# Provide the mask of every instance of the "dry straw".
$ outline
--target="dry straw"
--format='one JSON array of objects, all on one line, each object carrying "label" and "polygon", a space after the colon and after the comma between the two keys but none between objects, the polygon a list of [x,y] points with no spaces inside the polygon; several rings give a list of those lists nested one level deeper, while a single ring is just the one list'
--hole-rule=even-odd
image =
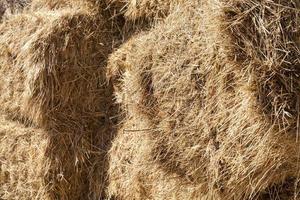
[{"label": "dry straw", "polygon": [[[109,191],[111,195],[124,199],[244,199],[271,198],[276,187],[280,188],[284,182],[299,178],[299,146],[298,135],[299,109],[299,55],[299,14],[300,4],[293,1],[265,0],[261,1],[231,0],[216,0],[202,1],[192,0],[173,8],[169,16],[149,32],[142,33],[125,44],[110,57],[108,75],[114,83],[117,102],[121,104],[124,114],[124,127],[119,132],[110,152],[110,182]],[[289,187],[292,196],[297,194],[297,181]]]},{"label": "dry straw", "polygon": [[147,19],[154,18],[158,18],[163,17],[169,14],[169,12],[173,6],[182,2],[184,1],[180,0],[106,0],[106,1],[119,8],[120,12],[124,14],[125,18],[129,19],[130,20],[137,20],[141,18]]},{"label": "dry straw", "polygon": [[[34,167],[38,170],[44,170],[43,179],[48,188],[48,195],[50,199],[97,199],[103,197],[106,178],[105,172],[107,162],[105,153],[112,135],[111,119],[109,117],[112,111],[111,106],[112,102],[110,86],[105,82],[105,73],[106,59],[111,50],[112,37],[106,17],[102,12],[102,6],[93,1],[44,1],[34,0],[22,14],[13,15],[0,25],[0,96],[1,110],[9,115],[10,119],[17,120],[29,126],[43,128],[41,143],[47,142],[47,146],[42,150],[47,163],[40,163]],[[26,194],[16,190],[12,192],[29,199],[33,199]],[[4,137],[1,144],[5,145],[6,137]],[[15,144],[22,150],[22,144]],[[24,171],[18,171],[21,175]],[[33,138],[33,135],[27,137]]]},{"label": "dry straw", "polygon": [[0,189],[0,195],[1,199],[21,199],[19,200],[28,199],[48,199],[47,192],[48,188],[45,184],[43,178],[49,167],[45,153],[48,143],[45,131],[39,129],[29,128],[19,123],[10,121],[2,115],[0,119]]},{"label": "dry straw", "polygon": [[16,13],[22,12],[24,8],[28,5],[29,1],[30,0],[1,0],[0,3],[0,20],[1,22],[2,18],[7,18],[12,15]]}]

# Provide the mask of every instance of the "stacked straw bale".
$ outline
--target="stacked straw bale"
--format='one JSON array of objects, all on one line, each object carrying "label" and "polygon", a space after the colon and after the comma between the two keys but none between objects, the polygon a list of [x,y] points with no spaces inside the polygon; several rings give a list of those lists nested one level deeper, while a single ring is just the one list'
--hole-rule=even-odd
[{"label": "stacked straw bale", "polygon": [[45,156],[46,149],[48,144],[47,135],[43,130],[25,127],[25,126],[19,123],[10,121],[1,114],[0,123],[0,196],[1,199],[48,199],[47,192],[48,188],[45,184],[43,178],[44,174],[47,173],[49,165]]},{"label": "stacked straw bale", "polygon": [[[112,112],[112,90],[105,80],[105,69],[107,57],[111,50],[112,36],[109,29],[110,25],[105,15],[101,13],[101,6],[92,1],[51,1],[37,0],[32,2],[27,11],[12,16],[0,25],[0,94],[1,111],[7,113],[10,119],[18,121],[30,127],[37,127],[41,129],[40,143],[47,146],[39,150],[44,157],[35,161],[40,163],[35,166],[37,171],[43,171],[43,180],[47,188],[47,192],[50,199],[98,199],[104,197],[104,189],[106,182],[106,172],[107,165],[106,152],[113,134],[110,116]],[[30,196],[15,189],[14,193],[27,199],[35,199]],[[5,145],[10,138],[5,132],[1,139],[1,145]],[[33,131],[28,133],[28,137],[38,140],[39,136]],[[17,148],[22,149],[23,143],[16,143]],[[34,146],[29,146],[28,151],[35,151]],[[22,171],[17,171],[15,175],[21,177]],[[25,164],[31,165],[32,163],[26,162]]]},{"label": "stacked straw bale", "polygon": [[300,4],[293,1],[265,0],[261,1],[231,0],[212,0],[204,1],[192,0],[173,8],[170,15],[162,22],[148,32],[142,33],[126,43],[111,56],[109,62],[108,75],[113,81],[117,100],[124,112],[124,124],[117,137],[110,152],[110,167],[109,172],[110,180],[109,191],[111,195],[124,199],[254,199],[273,194],[267,194],[270,189],[291,179],[298,179],[299,173],[299,140],[298,142],[300,72],[299,49],[300,28],[299,24]]}]

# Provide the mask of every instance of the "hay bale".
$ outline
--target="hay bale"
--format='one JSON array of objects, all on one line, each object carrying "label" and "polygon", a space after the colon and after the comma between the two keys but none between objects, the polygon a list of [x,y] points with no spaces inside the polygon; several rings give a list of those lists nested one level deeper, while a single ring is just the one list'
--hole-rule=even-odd
[{"label": "hay bale", "polygon": [[46,131],[49,142],[45,154],[50,161],[50,166],[44,178],[50,189],[49,194],[52,199],[97,199],[103,197],[106,177],[105,172],[107,163],[105,153],[112,135],[112,131],[110,115],[113,109],[111,107],[112,103],[111,90],[105,79],[105,69],[107,56],[111,49],[112,37],[108,28],[107,20],[97,11],[75,6],[51,10],[45,8],[16,15],[3,22],[0,26],[0,96],[1,110],[9,115],[11,119],[17,120],[33,127],[39,127]]},{"label": "hay bale", "polygon": [[112,5],[118,8],[121,13],[124,13],[125,17],[126,18],[130,20],[137,20],[143,18],[145,19],[158,18],[164,17],[168,15],[172,7],[177,4],[184,1],[180,0],[129,0],[105,0],[108,2]]},{"label": "hay bale", "polygon": [[[144,138],[150,143],[141,149],[133,146],[130,154],[134,154],[134,160],[139,158],[141,167],[134,171],[135,160],[122,163],[126,168],[118,170],[114,163],[123,156],[115,156],[122,151],[126,151],[126,147],[111,151],[110,185],[117,185],[118,190],[109,187],[112,194],[123,198],[150,199],[163,199],[179,192],[190,194],[189,199],[207,198],[212,199],[250,199],[256,197],[273,185],[281,183],[291,177],[298,177],[298,161],[299,153],[297,135],[299,86],[299,28],[298,24],[299,14],[299,5],[290,1],[246,1],[242,0],[212,1],[190,1],[173,9],[170,15],[160,25],[130,41],[114,53],[110,58],[108,74],[114,82],[117,100],[125,112],[125,125],[130,117],[142,118],[151,125],[145,128],[148,136]],[[159,189],[146,189],[149,193],[132,189],[130,185],[140,184],[142,188],[152,187],[152,175],[145,172],[150,166],[157,166],[166,176],[160,185],[167,185],[174,175],[178,178],[173,189],[166,189],[163,195]],[[139,137],[139,128],[132,128],[134,137]],[[134,180],[126,180],[113,177],[134,176]],[[144,155],[144,151],[148,152],[145,163],[140,157]]]},{"label": "hay bale", "polygon": [[9,121],[3,114],[0,117],[0,192],[0,199],[48,199],[47,192],[48,188],[44,181],[44,175],[47,171],[49,166],[45,154],[48,143],[47,134],[44,130],[26,127],[20,123]]},{"label": "hay bale", "polygon": [[[65,9],[65,10],[32,13],[28,13],[16,16],[1,25],[1,74],[7,74],[1,78],[1,89],[2,93],[1,97],[2,109],[29,123],[45,127],[55,125],[51,117],[60,118],[62,122],[64,117],[71,117],[77,119],[82,115],[82,122],[89,118],[101,115],[98,111],[105,106],[100,103],[95,103],[102,101],[107,92],[105,87],[104,68],[107,55],[111,49],[110,45],[111,39],[109,32],[105,27],[105,20],[89,14],[88,11],[80,10]],[[19,34],[13,34],[19,30]],[[55,119],[57,126],[59,122]]]},{"label": "hay bale", "polygon": [[[140,117],[142,118],[132,118],[127,120],[123,127],[119,129],[118,135],[115,139],[112,147],[109,153],[110,157],[109,181],[110,183],[108,189],[112,198],[121,199],[204,199],[223,199],[221,196],[202,193],[201,190],[201,185],[196,185],[189,181],[187,181],[176,173],[162,170],[161,166],[152,159],[151,150],[155,143],[151,138],[151,130],[152,126],[148,124],[147,118]],[[264,200],[269,199],[277,199],[288,200],[293,199],[300,190],[294,190],[298,183],[293,180],[288,180],[288,182],[281,183],[277,185],[273,185],[260,193],[254,199]]]}]

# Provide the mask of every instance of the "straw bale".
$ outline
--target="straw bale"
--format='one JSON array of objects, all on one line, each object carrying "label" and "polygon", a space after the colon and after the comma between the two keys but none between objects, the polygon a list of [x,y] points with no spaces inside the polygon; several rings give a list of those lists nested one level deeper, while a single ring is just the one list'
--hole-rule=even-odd
[{"label": "straw bale", "polygon": [[0,25],[0,96],[1,110],[7,114],[11,119],[19,121],[29,126],[41,128],[47,132],[47,136],[49,141],[45,155],[50,161],[50,166],[44,178],[50,189],[49,194],[51,199],[98,199],[104,197],[104,189],[106,182],[106,151],[113,136],[110,115],[112,111],[111,87],[105,81],[105,69],[107,56],[111,49],[112,37],[107,26],[107,20],[99,12],[95,12],[87,7],[78,7],[74,6],[51,10],[44,8],[26,12],[11,17]]},{"label": "straw bale", "polygon": [[47,192],[48,188],[44,181],[44,175],[47,171],[49,167],[45,154],[48,143],[47,134],[44,130],[27,127],[17,122],[10,121],[3,115],[1,115],[0,120],[0,194],[0,199],[19,199],[21,200],[26,199],[30,200],[35,199],[48,199]]},{"label": "straw bale", "polygon": [[[98,94],[105,94],[105,89],[102,88],[104,80],[101,81],[99,77],[103,77],[105,62],[105,58],[110,50],[109,39],[110,37],[104,25],[104,21],[89,14],[82,10],[76,11],[67,9],[59,11],[29,13],[16,16],[1,25],[1,73],[3,76],[1,79],[1,89],[2,93],[1,97],[2,109],[9,111],[17,116],[21,116],[27,120],[39,125],[45,125],[49,124],[51,116],[71,116],[79,114],[72,109],[82,110],[83,119],[89,115],[94,115],[101,105],[92,106],[92,102],[99,101]],[[61,113],[62,108],[68,113]],[[59,115],[55,115],[56,111]]]},{"label": "straw bale", "polygon": [[[189,199],[197,199],[201,196],[205,199],[254,199],[274,185],[282,183],[291,178],[298,179],[299,151],[298,134],[299,110],[298,106],[299,92],[299,4],[292,1],[270,1],[220,0],[200,1],[194,0],[174,7],[168,17],[150,31],[141,34],[125,44],[110,57],[108,73],[114,84],[117,102],[121,104],[124,112],[124,124],[132,117],[142,119],[137,124],[147,121],[150,126],[145,128],[148,136],[140,139],[151,144],[140,148],[132,146],[135,150],[117,149],[110,152],[112,158],[109,175],[113,177],[136,177],[131,181],[112,178],[110,185],[119,185],[117,190],[110,187],[111,194],[127,199],[131,197],[137,199],[169,199],[168,195],[188,189]],[[162,196],[160,189],[133,190],[130,185],[140,184],[142,188],[151,187],[151,174],[147,174],[147,167],[157,166],[166,176],[161,185],[168,185],[174,174],[179,177],[175,188],[163,190],[167,193]],[[119,170],[114,166],[122,156],[115,156],[122,151],[133,153],[134,159],[141,159],[136,171],[130,167],[136,163],[130,160],[123,164],[125,170]],[[141,128],[132,128],[132,138],[139,137]],[[144,162],[140,157],[147,151],[147,157]],[[125,133],[120,132],[118,137],[122,138]],[[181,199],[179,194],[173,199]]]},{"label": "straw bale", "polygon": [[[151,150],[155,145],[155,141],[151,139],[151,130],[156,128],[152,127],[150,122],[144,115],[139,115],[139,118],[132,117],[126,120],[125,124],[119,129],[118,135],[115,139],[112,147],[109,152],[110,156],[109,182],[110,182],[108,189],[111,197],[117,199],[197,199],[201,200],[210,199],[225,199],[217,193],[213,195],[201,192],[201,185],[194,184],[193,182],[187,181],[181,176],[174,172],[165,172],[158,163],[152,159]],[[281,199],[283,200],[298,199],[297,194],[299,190],[296,179],[287,179],[286,181],[269,187],[259,193],[256,197],[250,198],[251,199],[265,200],[270,199]]]}]

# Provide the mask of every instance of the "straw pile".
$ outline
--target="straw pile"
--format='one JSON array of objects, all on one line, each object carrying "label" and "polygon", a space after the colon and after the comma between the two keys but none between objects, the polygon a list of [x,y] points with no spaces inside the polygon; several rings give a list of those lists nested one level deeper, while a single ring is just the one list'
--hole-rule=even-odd
[{"label": "straw pile", "polygon": [[[112,136],[112,131],[110,115],[112,111],[111,87],[105,82],[105,68],[107,55],[111,50],[112,35],[109,30],[109,23],[105,16],[101,14],[101,8],[92,1],[82,1],[82,4],[71,1],[41,1],[37,0],[32,2],[28,9],[21,14],[12,15],[0,25],[0,94],[1,111],[9,115],[10,119],[19,121],[30,127],[37,127],[43,130],[40,137],[33,132],[27,136],[35,139],[27,151],[35,152],[34,145],[39,139],[41,144],[46,144],[46,147],[39,150],[49,163],[46,168],[43,158],[35,161],[40,163],[35,166],[37,171],[43,171],[43,177],[45,184],[49,188],[48,195],[51,199],[98,199],[104,196],[106,161],[105,153]],[[34,193],[29,196],[14,189],[13,193],[27,199],[33,199]],[[1,144],[5,145],[10,136],[1,136]],[[15,154],[22,153],[22,143],[16,143],[20,151]],[[20,170],[15,176],[21,176],[24,172]],[[23,165],[33,165],[27,162]],[[50,3],[42,6],[43,2]],[[7,162],[5,157],[3,162]]]},{"label": "straw pile", "polygon": [[[117,102],[121,104],[124,114],[123,127],[119,132],[110,152],[110,167],[109,172],[110,180],[109,191],[111,195],[123,199],[253,199],[271,195],[272,188],[279,186],[291,179],[298,179],[299,153],[298,133],[299,111],[299,55],[299,14],[300,4],[291,1],[271,0],[273,1],[219,0],[200,1],[194,0],[174,7],[168,17],[149,32],[142,33],[125,44],[110,57],[108,74],[114,84]],[[298,186],[291,184],[292,190]]]}]

